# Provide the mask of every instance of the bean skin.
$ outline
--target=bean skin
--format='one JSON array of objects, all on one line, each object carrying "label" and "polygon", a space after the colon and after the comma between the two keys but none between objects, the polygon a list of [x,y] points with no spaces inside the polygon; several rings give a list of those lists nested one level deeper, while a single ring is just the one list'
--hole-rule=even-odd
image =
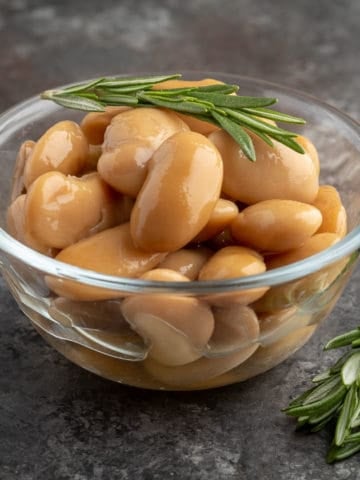
[{"label": "bean skin", "polygon": [[89,150],[88,143],[79,125],[71,121],[61,121],[49,128],[37,142],[25,166],[24,175],[24,183],[27,189],[35,179],[43,174],[52,171],[57,171],[65,174],[76,175],[82,171],[86,163]]},{"label": "bean skin", "polygon": [[203,135],[192,132],[180,132],[165,141],[155,153],[151,161],[147,178],[136,200],[131,217],[131,231],[135,244],[147,251],[175,251],[183,247],[193,239],[208,222],[215,205],[220,195],[223,171],[221,158],[216,148]]},{"label": "bean skin", "polygon": [[[214,328],[214,319],[210,309],[206,304],[194,298],[168,294],[155,294],[151,295],[137,295],[125,299],[122,305],[122,313],[132,327],[149,345],[149,357],[164,365],[173,366],[187,364],[201,357]],[[141,278],[146,280],[169,281],[179,281],[188,282],[188,278],[174,271],[159,268],[145,273]]]},{"label": "bean skin", "polygon": [[114,117],[106,131],[103,146],[103,154],[99,159],[97,167],[100,174],[106,182],[118,191],[131,196],[136,197],[146,177],[147,171],[147,164],[154,152],[167,138],[180,131],[188,131],[187,125],[173,113],[154,108],[143,108],[130,110]]},{"label": "bean skin", "polygon": [[293,249],[299,247],[317,231],[322,221],[322,214],[318,209],[310,205],[300,202],[289,200],[276,200],[270,200],[262,201],[246,208],[240,212],[231,224],[231,231],[234,238],[240,243],[261,251],[270,252],[280,252]]},{"label": "bean skin", "polygon": [[274,147],[271,147],[258,137],[251,134],[256,154],[256,162],[250,162],[238,145],[227,132],[220,130],[209,135],[209,138],[219,150],[224,163],[224,171],[223,192],[236,200],[249,204],[253,204],[263,200],[280,199],[294,200],[306,203],[312,203],[316,196],[319,188],[318,179],[318,170],[309,154],[299,154],[278,142],[274,141]]},{"label": "bean skin", "polygon": [[317,231],[317,233],[334,233],[338,235],[342,238],[346,235],[347,229],[347,217],[345,208],[342,204],[340,196],[336,188],[330,185],[321,185],[318,194],[313,204],[317,208],[321,211],[323,219],[321,225]]},{"label": "bean skin", "polygon": [[92,173],[79,178],[70,176],[66,176],[59,172],[49,172],[38,177],[31,186],[27,195],[25,209],[25,229],[32,236],[49,247],[62,249],[92,234],[115,225],[118,219],[118,201],[108,186],[97,173]]}]

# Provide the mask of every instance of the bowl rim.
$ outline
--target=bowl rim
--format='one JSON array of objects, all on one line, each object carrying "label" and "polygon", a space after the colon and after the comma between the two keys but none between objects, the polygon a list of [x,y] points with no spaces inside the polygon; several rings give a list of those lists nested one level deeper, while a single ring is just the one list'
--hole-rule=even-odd
[{"label": "bowl rim", "polygon": [[[178,293],[190,295],[223,293],[264,286],[273,286],[295,280],[316,272],[329,265],[355,252],[360,248],[360,225],[334,245],[317,254],[297,262],[259,274],[220,280],[177,282],[152,281],[105,274],[68,264],[42,254],[26,246],[9,235],[4,229],[0,228],[0,251],[28,266],[45,274],[95,287],[130,293]],[[299,90],[273,82],[239,74],[211,71],[182,71],[182,76],[225,77],[237,83],[245,82],[262,87],[271,88],[306,103],[311,103],[335,116],[360,137],[360,123],[340,110],[313,96]],[[46,102],[35,95],[9,108],[0,115],[0,134],[8,122],[11,122],[18,113],[37,104],[40,105]],[[117,77],[169,74],[160,72],[148,73],[122,74]],[[55,86],[54,89],[67,87],[79,82],[63,85]],[[0,263],[6,267],[6,263],[1,261],[0,255]],[[55,106],[56,111],[62,107]],[[86,79],[82,82],[92,81]]]}]

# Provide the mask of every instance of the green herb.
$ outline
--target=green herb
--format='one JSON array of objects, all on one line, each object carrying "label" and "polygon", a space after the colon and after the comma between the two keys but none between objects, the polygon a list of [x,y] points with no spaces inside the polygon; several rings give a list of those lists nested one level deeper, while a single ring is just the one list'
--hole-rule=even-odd
[{"label": "green herb", "polygon": [[304,153],[303,148],[296,141],[297,133],[291,132],[270,124],[261,120],[263,118],[293,124],[305,124],[303,119],[286,114],[267,108],[277,102],[276,98],[257,97],[230,95],[238,91],[239,87],[235,85],[225,84],[218,84],[206,86],[153,90],[154,86],[168,80],[180,78],[180,74],[165,76],[133,77],[134,78],[118,77],[100,78],[91,82],[79,84],[60,90],[49,90],[42,93],[41,98],[52,101],[64,107],[78,110],[99,112],[104,111],[106,106],[122,106],[141,107],[148,106],[165,108],[184,113],[214,124],[226,130],[240,146],[249,160],[255,161],[256,157],[253,142],[248,132],[252,132],[273,147],[272,139],[277,141],[300,153]]},{"label": "green herb", "polygon": [[360,451],[360,348],[360,326],[358,328],[330,340],[324,348],[326,350],[345,347],[351,347],[331,368],[314,377],[312,381],[316,385],[292,401],[284,411],[286,414],[297,418],[297,428],[306,429],[312,432],[317,432],[328,424],[332,425],[333,439],[327,455],[327,461],[331,463],[342,460]]}]

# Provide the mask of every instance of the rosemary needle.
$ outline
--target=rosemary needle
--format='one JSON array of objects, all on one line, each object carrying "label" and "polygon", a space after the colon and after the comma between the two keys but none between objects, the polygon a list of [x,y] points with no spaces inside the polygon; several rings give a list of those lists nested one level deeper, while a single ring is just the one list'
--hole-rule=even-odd
[{"label": "rosemary needle", "polygon": [[333,440],[328,452],[326,459],[330,463],[342,460],[360,451],[360,351],[358,347],[360,342],[360,326],[356,329],[334,338],[327,343],[325,350],[347,346],[352,348],[344,355],[329,369],[313,378],[313,381],[316,385],[292,401],[284,410],[286,414],[297,418],[297,427],[315,432],[320,430],[330,423],[333,429]]},{"label": "rosemary needle", "polygon": [[255,151],[251,137],[248,132],[255,134],[271,146],[273,139],[300,153],[304,153],[303,147],[295,141],[297,134],[278,127],[261,119],[269,119],[292,124],[305,124],[303,119],[267,108],[277,102],[277,98],[257,97],[232,95],[238,90],[239,86],[227,84],[166,89],[153,89],[154,86],[169,80],[180,78],[180,74],[173,75],[138,77],[104,77],[85,83],[81,83],[59,90],[47,90],[41,94],[41,99],[50,100],[64,107],[78,110],[99,112],[104,111],[106,106],[130,106],[134,108],[147,106],[165,108],[196,117],[214,124],[222,128],[229,133],[240,146],[249,160],[255,161]]}]

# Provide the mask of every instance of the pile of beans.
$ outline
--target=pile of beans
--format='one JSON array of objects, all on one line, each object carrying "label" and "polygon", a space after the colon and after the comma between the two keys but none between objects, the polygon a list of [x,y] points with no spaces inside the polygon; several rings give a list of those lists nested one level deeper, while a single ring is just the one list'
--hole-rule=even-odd
[{"label": "pile of beans", "polygon": [[[80,124],[70,121],[62,121],[52,126],[36,142],[28,140],[21,146],[16,163],[11,202],[7,216],[8,230],[19,241],[40,252],[63,262],[110,275],[159,281],[220,280],[257,274],[295,262],[322,251],[340,240],[346,233],[346,213],[337,190],[329,185],[319,185],[319,159],[314,145],[306,137],[296,137],[306,152],[300,155],[276,141],[273,148],[252,134],[257,160],[254,164],[247,159],[239,146],[226,132],[211,124],[162,109],[111,107],[103,113],[88,113]],[[47,278],[47,283],[53,294],[70,302],[100,302],[118,300],[119,313],[147,346],[148,352],[142,366],[151,377],[170,387],[187,388],[226,383],[235,369],[240,379],[260,372],[278,363],[307,339],[314,329],[310,315],[299,314],[297,304],[305,296],[330,286],[344,265],[336,266],[297,283],[272,288],[264,287],[196,298],[178,295],[151,294],[123,295],[119,300],[119,293],[56,278]],[[168,82],[168,88],[188,83]],[[214,83],[209,79],[195,85]]]}]

